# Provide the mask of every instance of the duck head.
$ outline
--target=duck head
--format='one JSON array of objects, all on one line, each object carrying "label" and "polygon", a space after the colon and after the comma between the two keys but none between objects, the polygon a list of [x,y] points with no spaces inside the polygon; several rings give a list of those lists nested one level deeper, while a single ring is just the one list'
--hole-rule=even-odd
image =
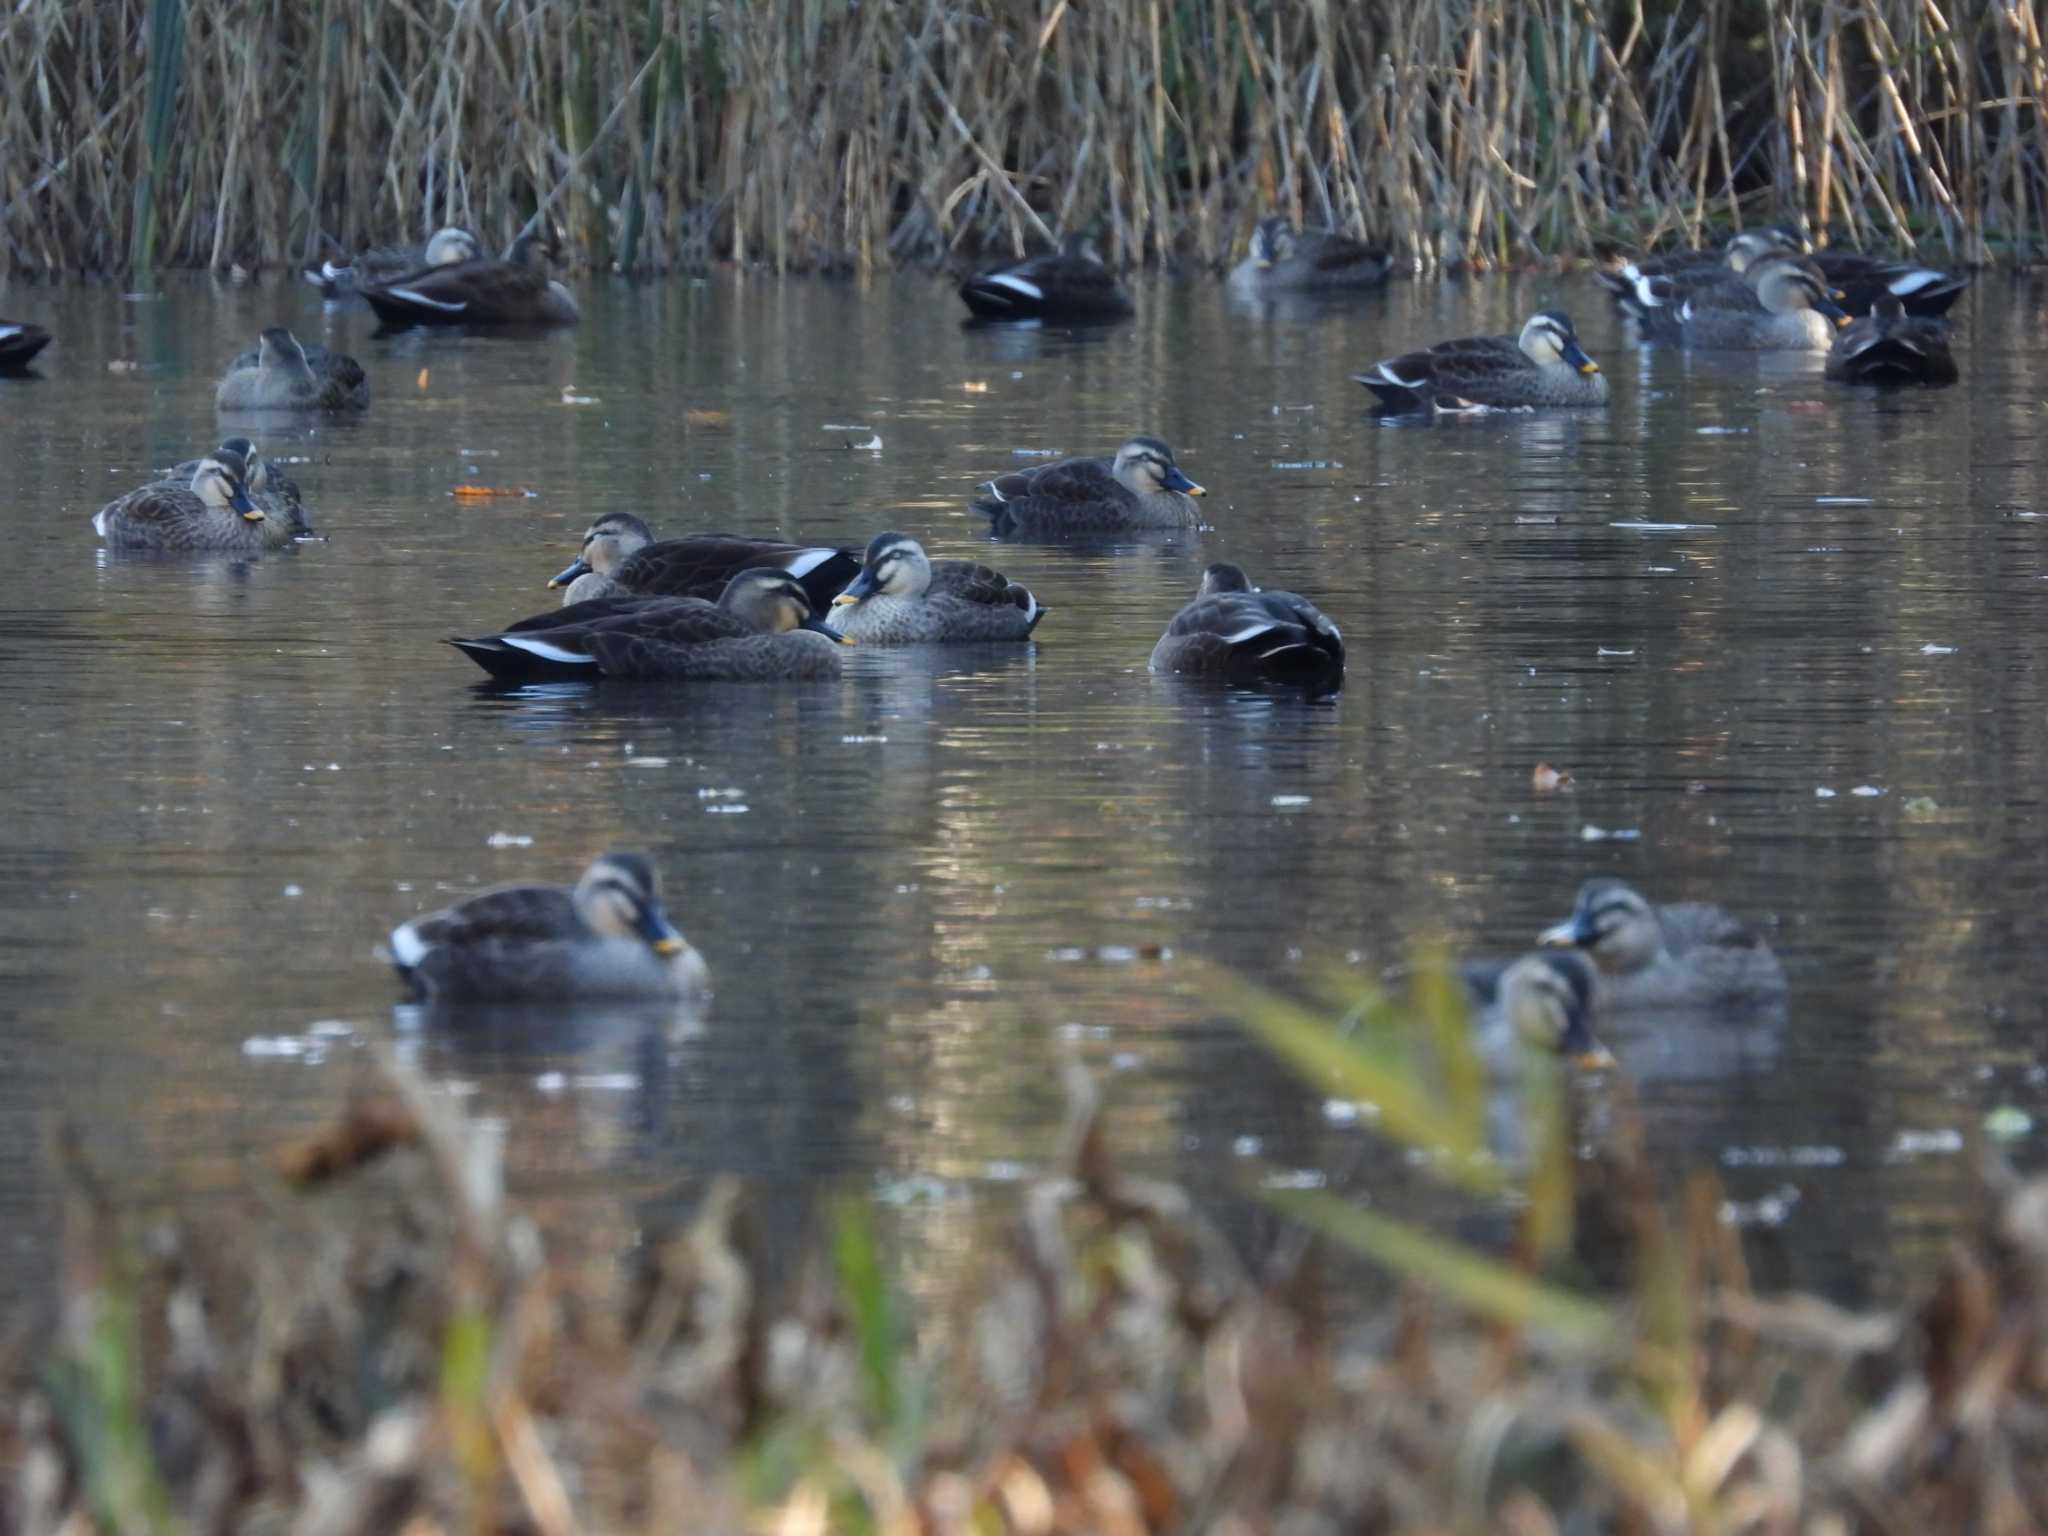
[{"label": "duck head", "polygon": [[1724,250],[1724,264],[1735,273],[1746,273],[1758,262],[1777,256],[1797,254],[1799,247],[1795,238],[1781,226],[1764,226],[1758,229],[1744,231],[1731,237]]},{"label": "duck head", "polygon": [[275,369],[295,373],[308,373],[308,363],[302,346],[288,327],[274,326],[263,329],[259,337],[259,366],[267,371]]},{"label": "duck head", "polygon": [[1518,339],[1520,350],[1539,366],[1546,367],[1561,363],[1568,365],[1585,375],[1598,374],[1599,366],[1581,347],[1571,320],[1560,311],[1542,311],[1531,316],[1524,326]]},{"label": "duck head", "polygon": [[265,514],[250,498],[239,472],[240,465],[211,455],[199,461],[190,485],[191,491],[210,509],[221,510],[231,509],[252,523],[265,521]]},{"label": "duck head", "polygon": [[1539,934],[1538,943],[1549,947],[1575,947],[1588,951],[1603,972],[1619,974],[1642,969],[1655,961],[1663,949],[1662,931],[1654,909],[1641,895],[1619,880],[1601,877],[1587,882],[1579,890],[1571,917]]},{"label": "duck head", "polygon": [[1579,954],[1567,950],[1526,955],[1514,962],[1500,977],[1501,1009],[1516,1037],[1539,1050],[1556,1055],[1583,1069],[1600,1069],[1613,1065],[1613,1057],[1595,1037],[1590,1024],[1595,983],[1593,967]]},{"label": "duck head", "polygon": [[847,587],[834,601],[834,606],[853,604],[873,596],[920,597],[929,589],[932,576],[930,561],[919,543],[905,533],[891,531],[876,535],[866,547],[861,570]]},{"label": "duck head", "polygon": [[1295,252],[1296,232],[1290,220],[1284,217],[1276,216],[1260,220],[1254,228],[1250,242],[1249,256],[1258,268],[1265,269],[1289,258]]},{"label": "duck head", "polygon": [[1206,568],[1196,594],[1198,598],[1228,593],[1250,593],[1258,590],[1250,581],[1241,568],[1227,563],[1215,563]]},{"label": "duck head", "polygon": [[719,599],[719,606],[762,634],[778,634],[800,629],[820,634],[842,645],[851,643],[816,617],[803,586],[785,571],[764,567],[741,571],[731,578]]},{"label": "duck head", "polygon": [[573,895],[578,909],[593,928],[614,938],[638,940],[663,957],[680,953],[687,945],[665,911],[660,900],[658,879],[649,860],[640,853],[617,851],[605,854],[591,864],[579,882]]},{"label": "duck head", "polygon": [[1789,313],[1804,309],[1815,309],[1839,327],[1849,325],[1851,318],[1836,301],[1837,294],[1810,263],[1798,256],[1780,255],[1765,259],[1751,268],[1748,276],[1758,300],[1766,310],[1776,314]]},{"label": "duck head", "polygon": [[1120,446],[1112,465],[1114,477],[1128,489],[1139,495],[1155,494],[1162,491],[1171,491],[1190,496],[1206,495],[1205,488],[1194,482],[1177,468],[1171,449],[1162,441],[1152,436],[1132,436]]},{"label": "duck head", "polygon": [[430,267],[449,265],[476,259],[481,255],[481,243],[466,230],[459,227],[449,226],[437,231],[429,240],[424,249],[424,263]]},{"label": "duck head", "polygon": [[547,582],[550,589],[566,586],[582,576],[593,572],[609,577],[631,554],[653,542],[652,532],[644,521],[631,513],[608,513],[591,524],[583,539],[578,559]]}]

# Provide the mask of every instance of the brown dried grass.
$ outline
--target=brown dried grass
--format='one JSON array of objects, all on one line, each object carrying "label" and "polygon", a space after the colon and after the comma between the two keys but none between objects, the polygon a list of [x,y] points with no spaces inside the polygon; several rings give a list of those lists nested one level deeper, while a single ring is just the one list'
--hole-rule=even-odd
[{"label": "brown dried grass", "polygon": [[[1420,271],[1583,253],[1604,238],[1700,240],[1704,226],[1789,217],[1858,241],[1930,247],[1971,262],[2037,254],[2048,214],[2048,76],[2038,7],[1998,0],[1707,0],[1700,6],[1581,0],[1396,0],[1372,7],[1243,0],[883,0],[847,7],[806,0],[405,0],[363,8],[260,0],[23,0],[0,20],[0,270],[121,269],[140,233],[168,264],[277,264],[461,221],[501,241],[543,206],[572,261],[653,271],[729,259],[803,270],[940,260],[960,246],[1018,249],[1054,228],[1094,224],[1112,260],[1224,260],[1269,207],[1385,240]],[[150,142],[151,70],[176,74],[175,110]],[[170,16],[182,17],[183,53],[158,46]]]}]

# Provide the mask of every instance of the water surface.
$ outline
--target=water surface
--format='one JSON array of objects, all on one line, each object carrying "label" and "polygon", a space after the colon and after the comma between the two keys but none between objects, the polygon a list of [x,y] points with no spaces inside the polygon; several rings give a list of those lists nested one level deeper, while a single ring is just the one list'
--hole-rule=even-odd
[{"label": "water surface", "polygon": [[[154,301],[103,288],[8,290],[4,308],[58,332],[35,380],[0,380],[10,598],[0,619],[0,1190],[11,1274],[32,1267],[52,1214],[38,1143],[54,1111],[88,1124],[141,1180],[227,1185],[251,1151],[322,1113],[389,1040],[504,1122],[521,1192],[626,1227],[714,1169],[748,1172],[790,1212],[850,1183],[888,1196],[941,1270],[1050,1150],[1067,1054],[1103,1072],[1127,1156],[1221,1192],[1253,1163],[1335,1170],[1396,1204],[1419,1197],[1397,1158],[1367,1149],[1220,1014],[1205,965],[1280,984],[1331,956],[1370,973],[1434,934],[1478,954],[1523,948],[1590,873],[1619,873],[1658,899],[1715,898],[1761,926],[1787,962],[1795,1002],[1782,1032],[1621,1039],[1661,1166],[1718,1165],[1735,1202],[1777,1201],[1752,1236],[1766,1279],[1887,1296],[1969,1218],[1973,1176],[1955,1138],[2006,1105],[2048,1121],[2042,764],[2048,757],[2048,509],[2042,441],[2048,299],[2040,285],[1986,275],[1958,310],[1961,388],[1883,396],[1826,385],[1815,361],[1640,352],[1585,279],[1401,285],[1344,309],[1239,309],[1211,282],[1142,283],[1135,322],[1092,334],[967,329],[938,279],[782,283],[733,278],[584,287],[585,324],[537,339],[373,334],[374,318],[288,285],[237,289],[179,277]],[[533,612],[590,518],[623,508],[670,534],[723,528],[858,545],[888,526],[1007,570],[1052,609],[1032,647],[856,655],[839,687],[479,691],[475,669],[438,640]],[[626,1015],[453,1027],[403,1011],[372,946],[395,921],[495,880],[565,880],[611,845],[647,848],[719,986],[702,1024],[681,1034]],[[233,428],[293,465],[327,541],[257,564],[116,562],[86,525],[102,503]],[[1615,384],[1608,411],[1403,428],[1375,423],[1351,371],[1441,335],[1508,329],[1549,303],[1567,307]],[[1136,429],[1164,435],[1211,494],[1203,533],[1086,549],[993,544],[965,504],[974,482],[1045,452],[1102,452]],[[1311,595],[1345,629],[1349,685],[1330,701],[1215,693],[1146,674],[1151,643],[1212,559]],[[364,419],[302,428],[215,420],[211,392],[225,361],[276,320],[361,358],[375,397]],[[1532,791],[1538,761],[1574,774],[1568,794]],[[459,482],[532,494],[453,499]]]}]

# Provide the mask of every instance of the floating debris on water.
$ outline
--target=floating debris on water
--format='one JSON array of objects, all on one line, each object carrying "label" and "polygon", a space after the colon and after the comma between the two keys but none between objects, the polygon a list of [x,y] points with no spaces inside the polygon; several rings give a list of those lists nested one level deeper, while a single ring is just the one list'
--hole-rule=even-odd
[{"label": "floating debris on water", "polygon": [[1539,762],[1531,772],[1531,789],[1538,793],[1549,793],[1570,788],[1574,782],[1572,773],[1560,770],[1545,762]]},{"label": "floating debris on water", "polygon": [[1931,1130],[1908,1130],[1899,1132],[1887,1156],[1887,1161],[1901,1161],[1921,1156],[1958,1154],[1965,1148],[1962,1131],[1952,1128]]},{"label": "floating debris on water", "polygon": [[1787,1147],[1767,1146],[1731,1147],[1724,1149],[1721,1158],[1723,1166],[1731,1168],[1756,1167],[1836,1167],[1846,1163],[1845,1149],[1830,1145],[1795,1145]]},{"label": "floating debris on water", "polygon": [[1875,498],[1858,496],[1822,496],[1815,498],[1815,505],[1872,505]]},{"label": "floating debris on water", "polygon": [[487,837],[486,845],[493,848],[528,847],[532,846],[535,840],[533,836],[528,834],[517,834],[506,832],[494,832]]},{"label": "floating debris on water", "polygon": [[1616,841],[1638,842],[1642,836],[1639,828],[1605,829],[1592,824],[1582,826],[1580,837],[1583,842]]},{"label": "floating debris on water", "polygon": [[2008,1105],[1998,1107],[1987,1114],[1983,1127],[1986,1135],[1996,1140],[2011,1141],[2026,1137],[2033,1130],[2033,1121],[2030,1115],[2016,1107]]},{"label": "floating debris on water", "polygon": [[1670,532],[1704,530],[1714,530],[1718,528],[1717,523],[1661,522],[1635,520],[1611,521],[1609,527],[1629,531],[1654,532]]},{"label": "floating debris on water", "polygon": [[888,735],[876,734],[847,734],[840,738],[842,744],[886,744],[889,740]]},{"label": "floating debris on water", "polygon": [[1625,658],[1632,657],[1637,653],[1633,648],[1625,649],[1598,647],[1595,654],[1600,657],[1610,657]]},{"label": "floating debris on water", "polygon": [[1881,787],[1867,784],[1854,787],[1850,792],[1852,796],[1863,798],[1876,798],[1884,795],[1888,792]]},{"label": "floating debris on water", "polygon": [[1738,435],[1745,435],[1752,429],[1745,427],[1721,426],[1704,426],[1695,429],[1696,435],[1713,436]]},{"label": "floating debris on water", "polygon": [[1344,465],[1339,461],[1315,460],[1301,460],[1299,461],[1274,461],[1270,467],[1276,471],[1319,470],[1342,469]]},{"label": "floating debris on water", "polygon": [[1954,654],[1956,647],[1929,642],[1920,648],[1920,654],[1929,656]]},{"label": "floating debris on water", "polygon": [[1824,786],[1816,786],[1814,793],[1817,799],[1831,799],[1838,797],[1838,792],[1832,788]]},{"label": "floating debris on water", "polygon": [[1312,797],[1304,794],[1276,794],[1270,797],[1269,803],[1273,808],[1286,809],[1298,808],[1312,804]]}]

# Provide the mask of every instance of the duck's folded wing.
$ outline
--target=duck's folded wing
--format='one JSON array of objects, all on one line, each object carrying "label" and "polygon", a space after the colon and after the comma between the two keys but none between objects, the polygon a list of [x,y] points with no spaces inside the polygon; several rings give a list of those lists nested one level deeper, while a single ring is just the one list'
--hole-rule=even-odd
[{"label": "duck's folded wing", "polygon": [[523,944],[583,936],[590,932],[567,891],[552,887],[526,886],[484,892],[444,911],[415,920],[410,929],[427,946],[468,947],[489,944]]},{"label": "duck's folded wing", "polygon": [[1658,916],[1666,951],[1675,958],[1695,949],[1754,950],[1766,947],[1762,936],[1723,908],[1710,903],[1678,903],[1658,908]]},{"label": "duck's folded wing", "polygon": [[645,594],[616,594],[566,605],[530,616],[506,627],[500,634],[536,633],[568,627],[586,625],[639,612],[654,604],[672,600]]},{"label": "duck's folded wing", "polygon": [[1084,502],[1116,497],[1123,489],[1104,460],[1092,458],[1078,458],[1026,470],[1015,471],[987,482],[984,488],[999,502],[1027,499]]},{"label": "duck's folded wing", "polygon": [[985,565],[965,560],[942,560],[931,562],[932,574],[930,592],[935,595],[949,595],[965,601],[990,606],[1023,606],[1018,595],[1023,589],[1017,587],[1003,574]]},{"label": "duck's folded wing", "polygon": [[1077,257],[1052,255],[1027,263],[1020,269],[1011,269],[1035,281],[1049,294],[1070,299],[1116,302],[1120,295],[1115,276],[1104,265]]},{"label": "duck's folded wing", "polygon": [[1317,242],[1309,253],[1311,269],[1320,274],[1338,274],[1376,267],[1386,268],[1392,260],[1385,250],[1369,246],[1342,234],[1330,233]]}]

